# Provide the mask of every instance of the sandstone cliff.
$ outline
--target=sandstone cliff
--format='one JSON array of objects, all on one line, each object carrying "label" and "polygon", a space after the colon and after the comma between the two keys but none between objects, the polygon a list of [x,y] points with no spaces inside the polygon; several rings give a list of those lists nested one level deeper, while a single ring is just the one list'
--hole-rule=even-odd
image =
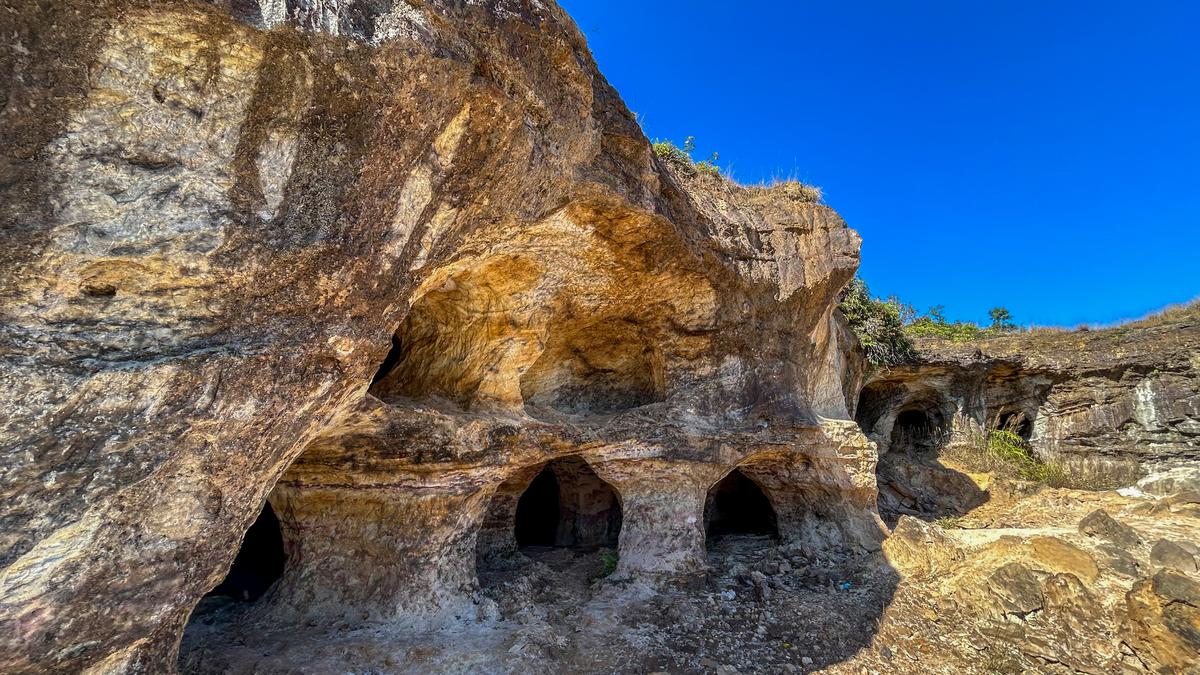
[{"label": "sandstone cliff", "polygon": [[1046,457],[1096,471],[1133,464],[1146,469],[1200,460],[1200,305],[1193,304],[1150,319],[1113,328],[1075,331],[1043,330],[965,343],[930,340],[920,342],[921,363],[876,372],[862,392],[856,415],[867,434],[886,452],[897,418],[906,411],[919,412],[950,441],[986,428],[1011,428],[1029,440],[1036,451]]},{"label": "sandstone cliff", "polygon": [[553,458],[579,455],[619,493],[624,512],[618,573],[630,578],[702,567],[704,495],[736,466],[773,498],[782,537],[845,550],[874,550],[883,534],[875,511],[874,450],[847,415],[857,367],[832,307],[857,266],[859,239],[831,210],[781,189],[744,188],[660,166],[632,115],[599,74],[578,31],[559,8],[538,0],[468,2],[8,0],[0,5],[7,36],[0,54],[0,228],[0,455],[0,670],[7,672],[162,672],[172,670],[181,632],[195,603],[225,575],[243,534],[270,493],[292,555],[262,612],[277,621],[377,621],[426,626],[488,610],[475,593],[475,545],[486,514]]}]

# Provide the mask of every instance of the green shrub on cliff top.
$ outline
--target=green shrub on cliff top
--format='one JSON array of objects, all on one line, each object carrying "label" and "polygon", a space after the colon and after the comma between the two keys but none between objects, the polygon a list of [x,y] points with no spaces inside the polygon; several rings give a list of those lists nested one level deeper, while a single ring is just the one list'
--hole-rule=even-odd
[{"label": "green shrub on cliff top", "polygon": [[658,157],[682,168],[690,169],[693,164],[691,157],[688,153],[670,141],[656,141],[652,143],[652,149]]},{"label": "green shrub on cliff top", "polygon": [[991,325],[985,328],[971,321],[958,321],[950,322],[945,319],[942,306],[930,308],[925,315],[915,316],[905,325],[905,331],[910,337],[917,338],[927,337],[938,338],[956,342],[967,342],[1021,331],[1013,322],[1011,313],[1005,307],[996,307],[988,311],[992,321]]},{"label": "green shrub on cliff top", "polygon": [[688,175],[700,174],[705,176],[720,177],[720,168],[716,163],[719,157],[718,153],[713,153],[710,159],[696,162],[692,159],[692,154],[695,150],[695,136],[688,136],[682,148],[669,141],[657,140],[652,143],[652,149],[657,156],[678,168]]},{"label": "green shrub on cliff top", "polygon": [[912,342],[903,329],[907,308],[895,299],[883,300],[872,298],[865,282],[856,276],[843,292],[839,307],[862,346],[870,363],[881,366],[896,365],[913,362],[918,358]]}]

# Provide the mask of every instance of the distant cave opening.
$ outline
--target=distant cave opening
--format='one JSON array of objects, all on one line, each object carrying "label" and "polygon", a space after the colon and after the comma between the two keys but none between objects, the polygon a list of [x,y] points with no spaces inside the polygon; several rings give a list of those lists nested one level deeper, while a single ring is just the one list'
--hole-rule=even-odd
[{"label": "distant cave opening", "polygon": [[943,463],[942,451],[950,440],[950,429],[945,417],[946,409],[935,405],[927,399],[910,404],[896,415],[892,425],[890,439],[876,466],[879,513],[885,522],[894,527],[903,514],[929,520],[949,516],[961,516],[985,501],[987,497],[968,476]]},{"label": "distant cave opening", "polygon": [[779,535],[777,515],[769,500],[759,485],[749,478],[739,469],[734,469],[709,490],[706,500],[704,513],[706,533],[709,539],[714,540],[731,535],[764,535],[777,539]]},{"label": "distant cave opening", "polygon": [[939,414],[935,412],[931,414],[923,409],[907,409],[898,414],[893,425],[889,445],[889,451],[915,455],[934,452],[943,444],[945,433]]},{"label": "distant cave opening", "polygon": [[615,490],[598,476],[585,461],[577,457],[555,460],[546,465],[530,484],[518,501],[514,518],[514,534],[518,548],[537,547],[559,547],[592,548],[617,545],[622,519],[620,500]]},{"label": "distant cave opening", "polygon": [[1033,430],[1032,420],[1022,412],[1016,411],[1011,411],[1000,414],[997,420],[995,428],[999,430],[1011,432],[1015,434],[1027,442],[1032,438]]},{"label": "distant cave opening", "polygon": [[243,541],[232,565],[224,580],[205,596],[222,596],[245,602],[253,602],[260,597],[282,576],[287,556],[284,547],[279,521],[269,503],[264,503],[261,512],[244,536]]}]

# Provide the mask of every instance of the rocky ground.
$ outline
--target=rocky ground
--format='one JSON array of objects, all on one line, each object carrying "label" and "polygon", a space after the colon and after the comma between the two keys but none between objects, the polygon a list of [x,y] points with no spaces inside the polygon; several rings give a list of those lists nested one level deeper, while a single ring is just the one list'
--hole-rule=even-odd
[{"label": "rocky ground", "polygon": [[480,568],[479,616],[433,633],[408,634],[382,626],[263,626],[250,607],[207,598],[185,637],[181,668],[186,673],[399,673],[403,672],[590,673],[917,673],[1194,673],[1200,652],[1200,498],[1185,472],[1148,490],[1172,492],[1161,496],[1139,489],[1105,492],[1052,489],[1006,493],[957,520],[930,522],[903,516],[882,556],[857,558],[817,557],[764,536],[728,536],[709,545],[709,573],[658,587],[606,574],[614,551],[535,548]]},{"label": "rocky ground", "polygon": [[602,576],[609,551],[530,548],[506,563],[481,570],[482,604],[491,605],[488,619],[473,625],[464,624],[433,636],[399,638],[383,629],[329,634],[317,627],[302,641],[257,628],[251,610],[214,599],[205,600],[207,617],[193,622],[185,641],[182,671],[191,673],[348,672],[624,672],[812,672],[850,656],[869,643],[877,618],[890,597],[897,579],[879,560],[814,559],[798,548],[779,546],[768,536],[735,535],[721,539],[709,548],[710,574],[657,588],[629,580]]}]

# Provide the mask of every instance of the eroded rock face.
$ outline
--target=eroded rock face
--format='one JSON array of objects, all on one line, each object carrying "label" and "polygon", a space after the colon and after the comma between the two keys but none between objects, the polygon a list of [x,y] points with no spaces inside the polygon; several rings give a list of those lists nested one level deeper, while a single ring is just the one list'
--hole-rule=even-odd
[{"label": "eroded rock face", "polygon": [[0,6],[12,34],[1,52],[0,199],[4,244],[0,249],[0,443],[5,459],[0,474],[0,671],[164,672],[172,669],[180,633],[195,602],[220,580],[268,492],[291,554],[282,580],[260,603],[271,620],[385,621],[421,625],[488,614],[473,577],[478,534],[505,485],[557,457],[578,456],[619,493],[623,508],[620,575],[690,572],[703,567],[703,506],[708,488],[738,465],[775,502],[781,537],[815,547],[874,550],[882,534],[875,511],[874,448],[847,418],[861,365],[848,351],[833,301],[857,266],[859,238],[830,210],[780,190],[738,187],[660,167],[635,121],[597,71],[578,32],[558,7],[535,0],[481,3],[422,2],[17,2]]},{"label": "eroded rock face", "polygon": [[867,435],[877,442],[884,457],[895,443],[897,425],[903,414],[911,410],[926,416],[939,443],[963,442],[986,428],[1005,428],[1025,437],[1041,457],[1058,460],[1082,472],[1131,474],[1130,469],[1139,465],[1151,468],[1194,461],[1200,453],[1200,308],[1166,314],[1163,318],[1105,330],[1062,332],[1042,331],[963,344],[930,341],[921,343],[922,363],[877,373],[865,386],[856,413]]},{"label": "eroded rock face", "polygon": [[[989,528],[948,529],[905,516],[883,546],[889,562],[904,578],[883,616],[873,646],[830,672],[978,672],[998,672],[1193,672],[1200,656],[1200,619],[1195,598],[1200,582],[1191,558],[1200,523],[1195,514],[1166,498],[1127,498],[1114,493],[1047,490],[995,509],[987,518],[998,520]],[[971,515],[977,519],[993,509],[984,505]],[[1138,536],[1138,532],[1155,532],[1153,537]]]}]

